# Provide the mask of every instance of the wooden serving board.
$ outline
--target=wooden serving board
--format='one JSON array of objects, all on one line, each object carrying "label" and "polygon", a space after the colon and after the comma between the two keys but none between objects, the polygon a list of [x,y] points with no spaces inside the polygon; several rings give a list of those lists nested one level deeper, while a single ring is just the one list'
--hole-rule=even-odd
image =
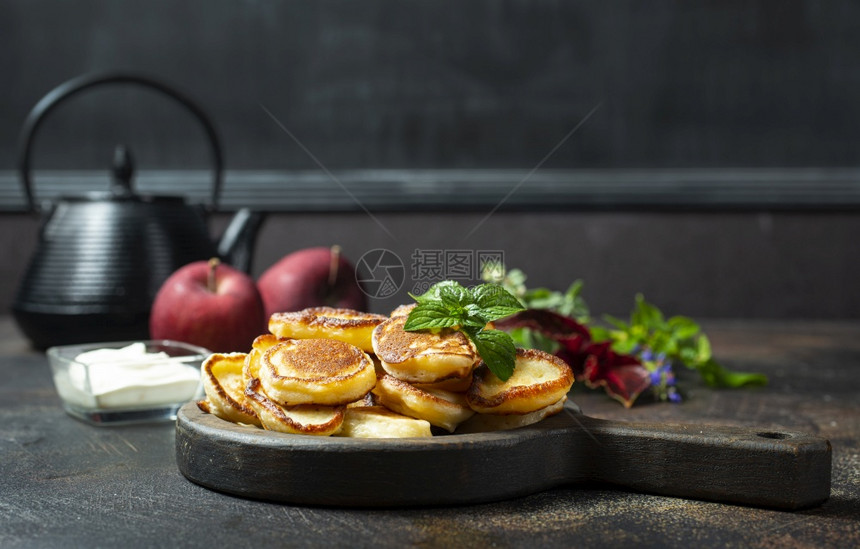
[{"label": "wooden serving board", "polygon": [[559,486],[580,483],[603,483],[645,493],[783,509],[798,509],[818,505],[830,496],[831,446],[828,440],[800,433],[718,426],[630,423],[589,418],[570,402],[561,413],[532,426],[509,431],[404,439],[357,439],[284,434],[234,424],[202,412],[191,402],[179,411],[176,427],[176,455],[179,469],[187,479],[210,489],[244,497],[296,504],[365,507],[466,504],[514,498]]}]

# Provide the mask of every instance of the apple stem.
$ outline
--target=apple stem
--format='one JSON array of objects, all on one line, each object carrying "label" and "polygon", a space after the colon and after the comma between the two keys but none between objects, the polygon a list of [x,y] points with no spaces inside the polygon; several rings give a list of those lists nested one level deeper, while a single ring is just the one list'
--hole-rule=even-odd
[{"label": "apple stem", "polygon": [[329,272],[328,283],[329,287],[334,287],[337,279],[338,274],[339,260],[341,249],[339,245],[334,245],[330,248],[331,252],[331,258]]},{"label": "apple stem", "polygon": [[216,268],[220,265],[220,261],[217,257],[213,257],[208,261],[209,268],[207,280],[207,287],[210,292],[215,293],[217,289],[216,280]]}]

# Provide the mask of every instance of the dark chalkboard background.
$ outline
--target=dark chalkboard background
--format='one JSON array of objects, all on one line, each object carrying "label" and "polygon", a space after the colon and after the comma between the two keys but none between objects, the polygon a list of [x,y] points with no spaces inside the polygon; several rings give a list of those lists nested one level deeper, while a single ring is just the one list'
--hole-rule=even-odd
[{"label": "dark chalkboard background", "polygon": [[[187,92],[212,114],[223,138],[234,188],[244,171],[321,173],[318,162],[333,171],[346,170],[344,181],[362,187],[354,170],[395,170],[401,180],[412,170],[521,170],[525,174],[540,164],[542,173],[584,170],[642,172],[643,185],[654,184],[653,170],[769,170],[764,177],[741,175],[735,187],[778,185],[791,178],[794,167],[820,170],[803,178],[807,191],[838,179],[841,199],[854,188],[854,168],[860,145],[860,4],[850,1],[758,0],[620,2],[527,0],[479,1],[334,0],[314,2],[262,0],[77,0],[4,0],[0,5],[0,170],[13,190],[1,196],[10,206],[18,191],[14,178],[17,133],[27,112],[39,98],[61,82],[88,71],[118,69],[135,71],[161,78]],[[37,169],[105,169],[116,142],[130,143],[142,170],[205,170],[209,160],[201,131],[178,107],[147,90],[104,88],[68,102],[42,127],[34,159]],[[274,176],[275,186],[289,183],[287,176]],[[834,178],[828,168],[850,169]],[[563,139],[596,108],[568,140]]]}]

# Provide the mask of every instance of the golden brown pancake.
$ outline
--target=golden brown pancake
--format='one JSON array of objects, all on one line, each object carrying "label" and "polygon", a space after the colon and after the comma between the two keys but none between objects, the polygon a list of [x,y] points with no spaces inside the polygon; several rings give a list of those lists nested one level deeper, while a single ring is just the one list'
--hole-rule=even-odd
[{"label": "golden brown pancake", "polygon": [[417,306],[417,303],[411,303],[409,304],[404,304],[399,306],[392,311],[389,316],[392,318],[402,316],[408,316],[411,311]]},{"label": "golden brown pancake", "polygon": [[232,422],[259,426],[260,422],[254,410],[250,405],[244,393],[243,369],[247,355],[243,353],[235,353],[223,354],[218,353],[210,355],[203,363],[201,369],[204,390],[206,394],[206,399],[197,403],[198,407],[203,411]]},{"label": "golden brown pancake", "polygon": [[472,371],[477,360],[477,356],[471,343],[465,335],[457,331],[446,329],[435,332],[426,331],[408,332],[403,329],[406,320],[406,316],[396,316],[382,323],[373,332],[373,349],[383,368],[387,373],[397,378],[414,383],[435,383],[446,379],[467,377]]},{"label": "golden brown pancake", "polygon": [[465,393],[471,385],[473,377],[471,373],[467,376],[462,378],[450,378],[434,383],[423,384],[415,383],[413,385],[418,388],[424,390],[440,390],[458,393]]},{"label": "golden brown pancake", "polygon": [[372,407],[375,405],[374,398],[372,392],[368,392],[365,396],[358,400],[347,404],[347,408],[368,407]]},{"label": "golden brown pancake", "polygon": [[502,381],[491,372],[483,363],[475,370],[473,382],[466,395],[469,406],[478,413],[503,414],[524,414],[533,412],[556,403],[568,393],[574,381],[573,373],[568,364],[558,357],[542,351],[531,349],[517,349],[515,368],[512,376],[506,381]]},{"label": "golden brown pancake", "polygon": [[342,405],[361,399],[372,389],[376,381],[375,367],[369,356],[359,348],[341,341],[329,339],[293,339],[279,342],[259,355],[258,377],[265,392],[273,401],[285,406],[312,404],[333,406]]},{"label": "golden brown pancake", "polygon": [[431,425],[427,421],[406,416],[396,413],[382,406],[372,406],[368,407],[347,407],[345,417],[341,430],[335,436],[359,438],[389,438],[428,437],[432,436]]},{"label": "golden brown pancake", "polygon": [[251,378],[255,378],[259,377],[258,373],[259,367],[259,358],[270,348],[279,343],[288,340],[285,338],[279,338],[271,334],[264,334],[257,337],[252,343],[252,347],[247,356],[243,370],[243,382],[246,387]]},{"label": "golden brown pancake", "polygon": [[419,389],[409,383],[389,375],[385,375],[379,378],[372,392],[379,403],[395,412],[415,418],[426,420],[431,424],[453,432],[457,425],[472,416],[474,412],[468,407],[464,395],[439,390],[427,391]]},{"label": "golden brown pancake", "polygon": [[287,407],[280,405],[269,398],[262,389],[259,379],[253,378],[245,389],[245,394],[260,420],[263,428],[284,433],[326,436],[334,434],[340,429],[344,419],[345,406],[300,405]]},{"label": "golden brown pancake", "polygon": [[362,312],[350,309],[326,307],[306,308],[301,311],[276,313],[271,316],[268,324],[270,333],[282,338],[311,339],[315,338],[334,339],[348,343],[368,352],[372,352],[372,344],[371,340],[373,331],[379,324],[386,320],[385,316]]},{"label": "golden brown pancake", "polygon": [[567,399],[564,397],[557,402],[539,410],[525,414],[510,414],[502,415],[477,413],[456,428],[456,434],[462,434],[515,429],[540,422],[547,417],[561,412]]}]

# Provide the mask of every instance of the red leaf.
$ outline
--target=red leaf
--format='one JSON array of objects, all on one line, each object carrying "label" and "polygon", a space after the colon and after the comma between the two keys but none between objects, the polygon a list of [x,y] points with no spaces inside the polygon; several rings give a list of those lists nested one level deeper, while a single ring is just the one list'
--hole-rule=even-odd
[{"label": "red leaf", "polygon": [[584,367],[584,378],[586,385],[592,388],[602,387],[613,398],[620,401],[625,407],[630,408],[638,396],[651,385],[650,373],[635,357],[616,353],[609,348],[609,342],[591,344],[586,351],[587,355]]},{"label": "red leaf", "polygon": [[589,329],[572,318],[548,310],[538,309],[529,309],[506,318],[495,321],[496,326],[505,329],[524,327],[539,331],[550,337],[555,334],[562,335],[577,333],[590,339]]},{"label": "red leaf", "polygon": [[569,353],[577,353],[587,344],[591,342],[591,335],[587,327],[570,318],[548,310],[536,309],[529,309],[509,317],[495,322],[496,327],[501,329],[526,328],[536,331],[562,344]]}]

